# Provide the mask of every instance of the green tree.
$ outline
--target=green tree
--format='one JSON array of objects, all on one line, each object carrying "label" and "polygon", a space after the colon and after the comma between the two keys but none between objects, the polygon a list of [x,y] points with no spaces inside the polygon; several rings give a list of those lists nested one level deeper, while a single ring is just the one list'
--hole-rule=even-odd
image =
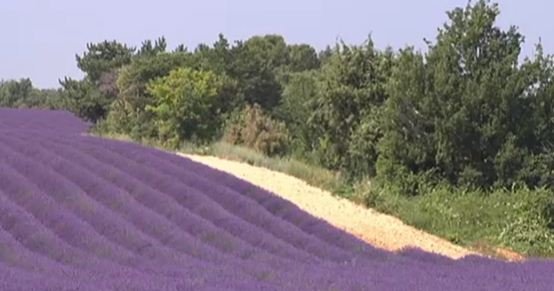
[{"label": "green tree", "polygon": [[[552,107],[542,94],[551,86],[551,81],[540,75],[549,74],[545,62],[529,61],[521,67],[518,62],[523,37],[514,27],[504,30],[494,25],[499,12],[498,6],[487,1],[481,1],[449,12],[449,21],[439,32],[435,44],[429,43],[429,52],[425,57],[408,49],[401,52],[398,63],[389,82],[390,96],[384,115],[386,132],[380,148],[379,174],[389,181],[402,180],[398,175],[416,175],[430,173],[455,185],[475,187],[508,186],[521,181],[519,177],[527,156],[544,152],[541,142],[549,143],[553,140],[543,136],[544,140],[539,141],[536,129],[552,123],[533,113],[539,107]],[[417,185],[413,186],[408,192],[417,193]],[[542,100],[536,94],[542,95]]]},{"label": "green tree", "polygon": [[286,65],[288,61],[288,53],[287,46],[284,40],[281,36],[273,35],[251,37],[247,42],[239,42],[232,48],[231,52],[234,58],[229,70],[229,76],[238,81],[241,94],[245,97],[245,101],[249,104],[259,104],[264,110],[270,110],[279,104],[282,89],[277,77],[277,73],[280,67]]},{"label": "green tree", "polygon": [[[427,111],[440,110],[439,106],[429,101],[425,102],[427,82],[424,56],[410,48],[400,51],[392,71],[392,75],[388,82],[387,91],[390,96],[384,106],[381,121],[383,136],[378,145],[379,154],[376,168],[378,177],[388,182],[404,183],[403,190],[413,194],[417,189],[417,185],[413,185],[411,177],[409,177],[410,169],[415,169],[416,164],[424,165],[433,161],[433,138],[429,132],[432,121],[426,116],[435,113]],[[426,108],[419,104],[426,104]],[[402,157],[402,162],[397,157]],[[409,142],[409,146],[404,144]]]},{"label": "green tree", "polygon": [[52,109],[61,110],[66,109],[67,104],[67,100],[65,100],[62,89],[42,89],[37,91],[37,100],[35,103],[37,107],[48,109]]},{"label": "green tree", "polygon": [[91,43],[87,44],[87,50],[81,55],[76,55],[77,65],[93,83],[99,81],[103,74],[110,72],[123,66],[130,63],[134,53],[135,49],[127,47],[127,46],[116,41],[106,41],[99,43]]},{"label": "green tree", "polygon": [[32,83],[30,79],[19,79],[21,80],[0,81],[0,107],[21,107],[28,103],[32,97],[34,89]]},{"label": "green tree", "polygon": [[[381,135],[376,113],[388,97],[385,88],[393,63],[392,52],[388,50],[381,52],[375,49],[373,42],[370,38],[364,46],[356,46],[338,45],[326,61],[322,68],[319,84],[319,93],[315,101],[315,109],[308,120],[309,125],[314,129],[318,137],[316,149],[321,163],[328,168],[345,170],[351,174],[357,176],[372,174],[375,161],[376,142]],[[354,140],[358,143],[366,139],[366,145],[357,144],[355,149],[350,149]],[[357,128],[364,122],[363,130]],[[365,158],[360,161],[360,155]],[[360,163],[364,163],[363,168]],[[354,155],[350,155],[351,151]]]},{"label": "green tree", "polygon": [[21,79],[19,80],[0,81],[0,107],[27,108],[58,109],[66,109],[67,104],[64,99],[61,90],[57,89],[40,89],[34,88],[30,79]]},{"label": "green tree", "polygon": [[305,44],[301,44],[297,45],[288,45],[288,71],[293,72],[299,72],[318,69],[320,67],[320,63],[317,52],[314,48],[309,45]]},{"label": "green tree", "polygon": [[62,87],[62,95],[65,102],[65,107],[81,118],[95,123],[104,118],[108,112],[108,108],[113,101],[113,98],[108,97],[101,92],[95,85],[88,80],[75,80],[66,77],[64,80],[60,80],[60,84]]},{"label": "green tree", "polygon": [[64,98],[67,99],[68,108],[84,119],[91,121],[95,123],[105,118],[113,101],[116,99],[119,93],[116,83],[120,68],[130,63],[135,50],[115,41],[105,41],[97,44],[91,43],[87,44],[87,50],[81,55],[76,55],[77,65],[85,74],[84,80],[77,81],[67,77],[60,81],[64,94]]},{"label": "green tree", "polygon": [[166,37],[159,37],[153,44],[151,40],[147,40],[143,42],[141,48],[137,51],[137,56],[146,56],[144,55],[153,56],[167,51],[167,42],[165,38]]},{"label": "green tree", "polygon": [[228,74],[233,60],[235,51],[232,50],[229,41],[223,36],[225,35],[220,34],[217,41],[211,46],[200,44],[196,49],[194,53],[195,58],[199,69],[212,71],[218,74]]},{"label": "green tree", "polygon": [[174,146],[185,140],[191,140],[201,142],[213,139],[220,125],[219,114],[221,110],[219,98],[225,81],[217,75],[208,71],[200,71],[187,68],[180,68],[171,72],[168,76],[157,79],[151,82],[148,87],[148,91],[154,97],[154,103],[147,108],[155,114],[155,123],[158,128],[159,139]]},{"label": "green tree", "polygon": [[135,57],[130,64],[122,68],[118,74],[117,87],[119,92],[118,97],[112,104],[104,126],[110,131],[120,133],[129,134],[133,137],[138,139],[143,138],[152,138],[157,135],[153,120],[152,112],[147,111],[146,108],[154,103],[154,99],[146,87],[152,80],[166,76],[172,71],[180,67],[187,66],[192,62],[190,53],[182,52],[169,53],[165,52],[155,54],[145,54]]},{"label": "green tree", "polygon": [[279,119],[284,121],[289,129],[292,144],[291,149],[296,155],[303,156],[309,155],[316,147],[317,138],[311,125],[307,122],[314,111],[316,99],[319,93],[318,71],[313,70],[294,73],[290,74],[284,86],[281,102],[276,115]]}]

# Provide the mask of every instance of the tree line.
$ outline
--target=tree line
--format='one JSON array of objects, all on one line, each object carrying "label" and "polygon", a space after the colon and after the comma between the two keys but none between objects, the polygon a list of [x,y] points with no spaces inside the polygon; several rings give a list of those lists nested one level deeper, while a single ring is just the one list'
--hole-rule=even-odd
[{"label": "tree line", "polygon": [[185,141],[203,144],[223,139],[230,143],[246,145],[269,155],[289,155],[342,173],[350,180],[372,177],[379,184],[395,184],[408,196],[421,195],[425,185],[445,184],[468,189],[491,189],[521,187],[553,189],[554,181],[554,120],[553,113],[554,81],[553,60],[538,43],[535,55],[521,60],[521,50],[524,38],[516,27],[502,28],[495,23],[500,11],[497,4],[482,0],[448,12],[448,20],[422,52],[412,47],[378,49],[370,38],[361,45],[337,44],[319,52],[308,44],[289,44],[279,35],[254,36],[248,40],[231,43],[222,35],[211,45],[202,44],[191,51],[182,45],[170,51],[164,38],[143,42],[138,49],[116,41],[88,44],[85,52],[76,56],[77,66],[85,74],[82,80],[63,78],[60,90],[36,90],[29,80],[5,81],[0,84],[0,106],[66,109],[95,124],[99,130],[129,135],[136,139],[156,139],[171,147],[177,147]]}]

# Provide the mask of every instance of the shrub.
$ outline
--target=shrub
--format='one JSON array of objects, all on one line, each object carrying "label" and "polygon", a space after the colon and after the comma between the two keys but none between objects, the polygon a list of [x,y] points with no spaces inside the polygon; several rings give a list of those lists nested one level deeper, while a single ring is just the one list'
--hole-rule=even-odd
[{"label": "shrub", "polygon": [[180,68],[171,72],[168,76],[154,80],[149,84],[148,89],[154,100],[154,105],[148,106],[146,110],[155,115],[155,124],[158,130],[159,138],[171,146],[178,146],[182,141],[187,140],[198,142],[210,141],[215,137],[219,124],[220,93],[224,85],[224,79],[210,71],[201,71],[188,68]]},{"label": "shrub", "polygon": [[242,111],[233,115],[228,121],[224,136],[224,141],[235,145],[243,145],[254,149],[268,155],[281,155],[285,153],[287,149],[289,140],[288,133],[284,123],[274,120],[263,112],[259,105],[245,107]]},{"label": "shrub", "polygon": [[530,190],[525,187],[509,189],[502,189],[490,192],[457,188],[444,183],[434,186],[424,187],[421,195],[408,197],[403,193],[402,187],[388,184],[384,186],[372,182],[371,187],[362,187],[356,190],[364,192],[356,196],[364,196],[367,204],[384,212],[393,214],[409,224],[438,235],[458,244],[474,245],[483,243],[504,246],[527,255],[545,255],[550,256],[554,254],[554,232],[552,227],[554,199],[554,194],[550,191],[544,189]]}]

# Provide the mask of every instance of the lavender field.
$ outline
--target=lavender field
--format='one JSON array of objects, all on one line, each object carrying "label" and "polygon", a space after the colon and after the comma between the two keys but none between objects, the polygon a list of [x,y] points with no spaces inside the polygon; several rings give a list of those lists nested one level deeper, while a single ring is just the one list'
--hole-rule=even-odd
[{"label": "lavender field", "polygon": [[554,286],[554,263],[536,260],[523,263],[509,263],[477,257],[469,257],[456,261],[415,250],[395,254],[379,250],[303,212],[292,204],[239,179],[172,154],[134,144],[100,139],[85,135],[88,126],[67,112],[0,109],[0,290],[552,290]]}]

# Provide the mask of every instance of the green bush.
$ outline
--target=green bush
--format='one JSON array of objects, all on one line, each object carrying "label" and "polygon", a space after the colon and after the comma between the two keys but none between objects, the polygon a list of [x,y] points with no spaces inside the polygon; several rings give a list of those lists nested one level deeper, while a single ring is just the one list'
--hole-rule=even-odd
[{"label": "green bush", "polygon": [[497,190],[489,193],[477,190],[466,190],[442,184],[437,186],[425,188],[424,194],[407,198],[401,191],[401,187],[375,185],[356,190],[362,192],[368,205],[387,213],[395,215],[407,223],[445,238],[455,243],[472,246],[485,242],[490,245],[506,247],[527,255],[538,256],[554,256],[554,232],[552,225],[554,217],[552,211],[554,204],[554,193],[545,189],[531,190],[523,187],[519,188]]},{"label": "green bush", "polygon": [[151,112],[154,116],[154,123],[157,128],[158,138],[170,146],[176,147],[186,140],[197,142],[206,142],[214,139],[220,124],[220,98],[222,89],[224,85],[224,78],[209,71],[194,70],[189,68],[180,68],[172,71],[169,75],[150,82],[148,90],[154,100],[153,104],[147,107],[147,112]]}]

